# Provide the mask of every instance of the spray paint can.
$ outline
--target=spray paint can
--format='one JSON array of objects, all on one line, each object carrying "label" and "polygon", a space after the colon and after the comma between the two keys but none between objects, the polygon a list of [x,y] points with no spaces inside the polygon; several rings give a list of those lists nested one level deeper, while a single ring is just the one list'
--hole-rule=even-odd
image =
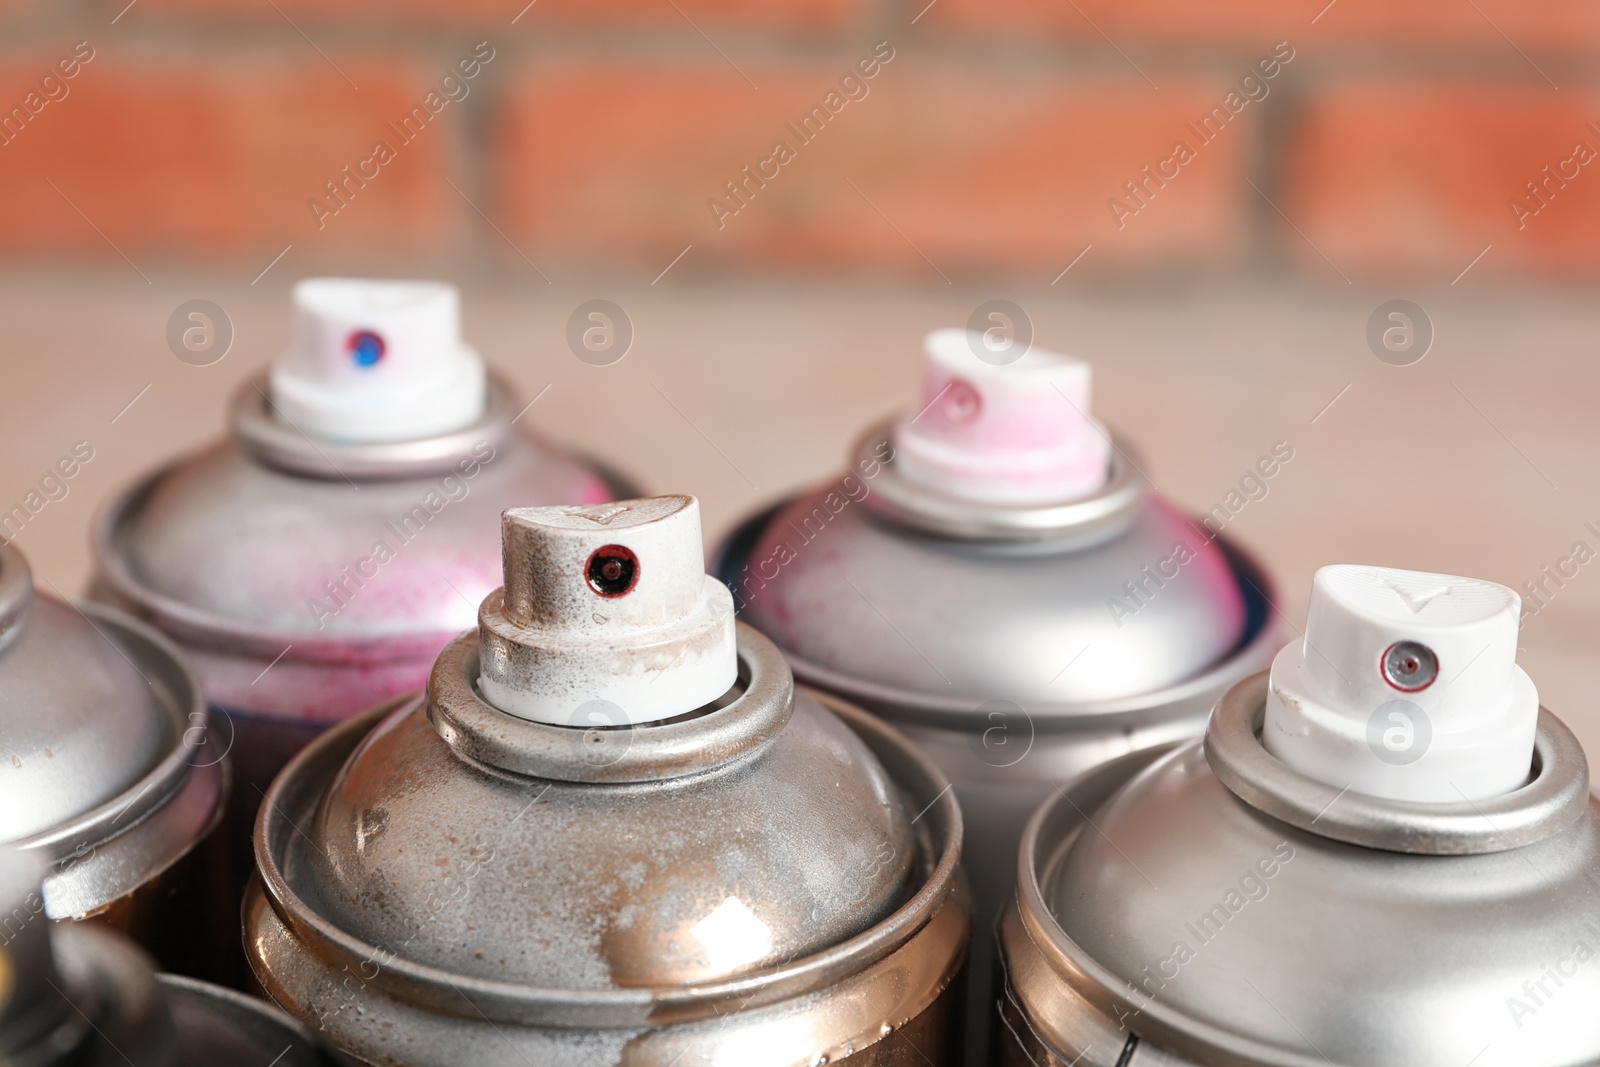
[{"label": "spray paint can", "polygon": [[1305,634],[1278,654],[1269,670],[1238,683],[1219,702],[1202,741],[1127,757],[1080,780],[1031,818],[1020,855],[1018,899],[1003,921],[1001,939],[1007,977],[1000,1063],[1116,1065],[1377,1065],[1535,1067],[1598,1062],[1600,819],[1583,752],[1568,728],[1539,705],[1534,682],[1514,663],[1521,602],[1509,588],[1465,577],[1336,565],[1317,572]]},{"label": "spray paint can", "polygon": [[498,514],[512,502],[605,501],[622,485],[615,477],[523,432],[521,421],[528,409],[460,338],[458,291],[440,283],[310,279],[295,286],[293,344],[264,377],[246,383],[232,402],[229,437],[157,470],[116,496],[97,522],[95,596],[148,620],[177,642],[193,661],[234,762],[237,781],[230,813],[240,879],[253,867],[247,839],[260,797],[284,762],[318,732],[394,695],[421,688],[436,653],[474,620],[475,605],[499,580]]},{"label": "spray paint can", "polygon": [[223,814],[227,770],[195,678],[174,646],[157,632],[116,610],[93,604],[74,605],[36,591],[28,565],[16,549],[0,546],[0,843],[43,868],[39,908],[49,920],[99,920],[135,938],[169,967],[193,974],[216,973],[221,957],[215,947],[236,938],[231,909],[215,906],[206,891],[223,858],[211,835]]},{"label": "spray paint can", "polygon": [[662,1067],[953,1064],[972,912],[959,871],[961,816],[942,774],[894,731],[839,701],[797,689],[777,647],[734,619],[728,590],[704,571],[698,502],[667,495],[606,505],[511,509],[504,516],[505,585],[483,600],[477,631],[460,636],[437,660],[425,698],[402,699],[331,731],[303,751],[274,783],[255,837],[261,874],[245,903],[246,947],[258,981],[271,997],[361,1063],[429,1067],[462,1064]]},{"label": "spray paint can", "polygon": [[747,520],[727,538],[713,567],[732,590],[743,618],[777,642],[802,682],[838,694],[893,722],[925,750],[954,782],[969,828],[965,853],[979,908],[968,1031],[971,1062],[980,1062],[989,1017],[993,924],[1013,892],[1016,849],[1027,817],[1058,785],[1109,759],[1198,734],[1213,703],[1234,681],[1264,666],[1278,642],[1266,611],[1273,591],[1261,567],[1240,546],[1194,522],[1147,489],[1134,450],[1089,417],[1090,367],[1035,347],[1015,358],[990,351],[982,334],[943,329],[928,336],[921,405],[861,436],[844,475]]},{"label": "spray paint can", "polygon": [[146,956],[118,935],[95,925],[52,926],[44,917],[43,863],[37,855],[0,849],[0,1063],[9,1067],[210,1067],[224,1063],[286,1067],[336,1067],[344,1061],[293,1020],[264,1003],[206,983],[170,975],[155,975]]}]

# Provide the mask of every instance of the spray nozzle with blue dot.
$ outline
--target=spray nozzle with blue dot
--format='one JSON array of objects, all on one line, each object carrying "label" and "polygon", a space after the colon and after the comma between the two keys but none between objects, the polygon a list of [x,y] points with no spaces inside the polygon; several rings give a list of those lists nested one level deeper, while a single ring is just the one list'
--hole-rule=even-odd
[{"label": "spray nozzle with blue dot", "polygon": [[360,330],[352,333],[347,341],[346,346],[356,366],[365,369],[373,368],[382,360],[386,351],[386,343],[380,335],[370,330]]}]

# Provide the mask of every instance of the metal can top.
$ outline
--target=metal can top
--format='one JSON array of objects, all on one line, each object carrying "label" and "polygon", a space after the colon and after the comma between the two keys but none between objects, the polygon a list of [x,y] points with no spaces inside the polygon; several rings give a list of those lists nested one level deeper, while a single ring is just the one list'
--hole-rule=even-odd
[{"label": "metal can top", "polygon": [[[465,996],[490,1026],[516,1026],[539,1062],[614,1062],[594,1050],[564,1061],[552,1047],[591,1027],[626,1043],[647,1025],[682,1023],[710,1048],[749,1022],[741,1040],[757,1040],[765,1007],[818,1016],[788,1040],[813,1042],[818,1057],[882,1040],[953,978],[966,935],[964,911],[947,914],[924,963],[898,964],[882,1019],[802,1006],[907,948],[953,893],[961,825],[942,776],[885,727],[798,690],[776,646],[733,620],[727,592],[704,573],[696,501],[678,495],[606,504],[506,511],[505,587],[485,598],[480,631],[461,635],[437,659],[426,694],[340,726],[304,750],[273,783],[256,830],[256,855],[270,909],[247,904],[251,959],[264,988],[303,1017],[314,1012],[345,1047],[365,1048],[364,1020],[378,1014],[417,1063],[460,1062],[462,1034],[439,1025],[436,1008]],[[363,976],[359,988],[330,999],[322,987],[347,971]],[[742,1026],[701,1027],[737,1002]],[[731,1045],[710,1058],[740,1063]]]},{"label": "metal can top", "polygon": [[0,840],[44,857],[56,867],[45,880],[44,899],[52,919],[90,914],[145,882],[183,855],[220,814],[222,744],[207,735],[208,719],[196,682],[174,648],[155,632],[116,611],[92,605],[76,606],[35,591],[29,566],[14,549],[0,546],[0,760]]},{"label": "metal can top", "polygon": [[1594,920],[1600,862],[1600,806],[1588,796],[1588,768],[1576,740],[1554,716],[1542,711],[1528,782],[1493,800],[1428,803],[1388,799],[1329,784],[1281,764],[1261,743],[1268,679],[1260,673],[1232,688],[1214,715],[1204,743],[1133,755],[1092,772],[1035,814],[1024,837],[1017,908],[1001,931],[1018,999],[1041,1038],[1062,1052],[1097,1045],[1083,1062],[1099,1067],[1135,1043],[1158,1062],[1306,1067],[1318,1063],[1520,1067],[1593,1062],[1600,1053],[1591,1008],[1600,991],[1600,928]]},{"label": "metal can top", "polygon": [[1238,677],[1259,666],[1278,640],[1267,614],[1272,589],[1258,565],[1217,531],[1191,519],[1152,493],[1134,449],[1092,416],[1090,365],[1036,346],[992,346],[976,331],[938,330],[927,336],[920,406],[871,427],[858,441],[843,475],[746,522],[731,535],[715,563],[745,619],[779,642],[800,678],[891,716],[980,729],[994,717],[1023,712],[1036,727],[1070,731],[1091,721],[1136,727],[1153,718],[1187,716]]},{"label": "metal can top", "polygon": [[491,374],[484,414],[465,426],[429,437],[400,441],[342,442],[304,435],[275,415],[263,378],[247,383],[236,395],[231,412],[232,438],[179,460],[135,484],[110,504],[98,523],[95,543],[100,587],[108,597],[188,644],[272,660],[292,644],[291,658],[346,663],[434,653],[452,635],[472,626],[479,600],[498,583],[499,512],[511,502],[601,502],[616,494],[605,474],[519,431],[513,393]]},{"label": "metal can top", "polygon": [[916,717],[982,717],[986,702],[1008,701],[1045,722],[1128,714],[1177,702],[1191,689],[1215,688],[1270,654],[1277,640],[1266,611],[1272,589],[1262,570],[1240,548],[1196,523],[1146,489],[1127,444],[1118,440],[1104,486],[1081,499],[1051,505],[992,505],[956,499],[906,480],[886,423],[862,436],[846,474],[749,521],[731,535],[716,564],[744,618],[780,643],[801,678],[882,711]]},{"label": "metal can top", "polygon": [[[869,1023],[837,1010],[804,1031],[822,1052],[880,1041],[952,979],[969,933],[965,912],[945,907],[955,889],[961,822],[942,776],[888,729],[842,706],[831,712],[793,685],[777,649],[753,630],[740,628],[740,681],[705,713],[622,730],[552,726],[501,714],[476,694],[478,640],[465,635],[440,658],[427,703],[404,703],[340,726],[299,755],[270,790],[255,842],[266,903],[246,903],[253,967],[273,997],[357,1051],[372,1044],[364,1020],[386,1016],[385,1042],[402,1035],[420,1063],[457,1063],[465,1030],[439,1028],[435,1007],[465,996],[491,1027],[509,1032],[528,1049],[599,1063],[607,1040],[625,1043],[664,1021],[689,1025],[665,1040],[728,1050],[772,1022],[763,1010],[785,1002],[791,1015],[811,996],[881,966],[899,973],[883,1017]],[[706,1028],[730,1003],[739,1003],[742,1027]],[[939,914],[934,949],[907,947]],[[346,969],[363,977],[353,990],[335,988]]]},{"label": "metal can top", "polygon": [[[595,991],[716,981],[764,969],[850,938],[886,915],[903,898],[914,861],[908,814],[884,770],[853,734],[807,699],[795,700],[776,652],[755,636],[744,646],[745,685],[722,707],[685,724],[616,730],[611,723],[552,726],[526,720],[500,721],[509,752],[491,749],[454,704],[480,701],[470,686],[478,644],[468,637],[442,655],[431,687],[432,707],[389,718],[368,736],[325,788],[312,828],[313,843],[290,841],[286,865],[290,883],[336,927],[376,946],[402,946],[405,960],[466,976],[536,987]],[[477,772],[463,757],[497,769],[538,775],[520,781]],[[725,747],[695,744],[725,731],[741,735]],[[748,822],[727,817],[734,809],[761,814]]]}]

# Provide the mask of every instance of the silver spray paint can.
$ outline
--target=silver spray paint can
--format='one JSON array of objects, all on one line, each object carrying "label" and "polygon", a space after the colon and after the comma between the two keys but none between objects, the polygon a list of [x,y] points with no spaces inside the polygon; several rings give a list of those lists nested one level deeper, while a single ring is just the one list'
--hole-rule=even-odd
[{"label": "silver spray paint can", "polygon": [[742,618],[778,642],[802,682],[836,693],[895,723],[927,752],[954,782],[968,825],[965,859],[977,892],[979,941],[974,953],[969,1035],[973,1063],[983,1054],[993,953],[990,931],[1013,890],[1014,855],[1027,816],[1061,783],[1106,760],[1198,734],[1214,701],[1233,682],[1265,665],[1278,640],[1266,610],[1273,591],[1261,567],[1239,546],[1186,516],[1148,490],[1133,449],[1089,418],[1089,366],[1041,349],[993,349],[983,334],[945,329],[928,337],[922,398],[917,408],[862,435],[843,476],[748,520],[727,538],[713,567],[733,591]]},{"label": "silver spray paint can", "polygon": [[0,547],[0,842],[43,868],[39,907],[49,920],[92,920],[116,927],[138,940],[168,968],[204,975],[217,973],[223,958],[217,947],[233,940],[236,927],[229,908],[208,893],[225,860],[212,832],[222,817],[228,772],[197,682],[175,647],[155,630],[115,610],[92,604],[73,605],[36,591],[25,559],[11,547]]},{"label": "silver spray paint can", "polygon": [[0,847],[0,1065],[10,1067],[212,1067],[221,1063],[246,1067],[335,1067],[344,1061],[291,1018],[260,1001],[193,979],[155,974],[143,953],[119,936],[95,924],[55,926],[45,918],[44,865],[38,856]]},{"label": "silver spray paint can", "polygon": [[95,596],[150,621],[180,645],[192,660],[217,719],[215,732],[234,760],[237,782],[231,813],[240,876],[252,867],[247,838],[261,795],[284,762],[318,732],[382,700],[423,686],[436,653],[473,622],[477,602],[499,582],[499,512],[512,503],[609,500],[620,485],[611,475],[523,432],[528,408],[460,337],[457,291],[439,283],[309,279],[295,286],[293,344],[262,377],[245,384],[232,402],[229,437],[140,478],[108,504],[97,524]]},{"label": "silver spray paint can", "polygon": [[329,732],[302,752],[273,785],[255,835],[260,872],[245,905],[247,952],[262,989],[360,1063],[414,1066],[668,1067],[953,1064],[972,911],[959,871],[961,819],[945,778],[899,734],[842,702],[797,689],[777,647],[735,620],[728,590],[705,572],[697,501],[668,495],[607,505],[511,509],[504,516],[505,585],[483,600],[478,625],[438,657],[425,698],[403,698]]},{"label": "silver spray paint can", "polygon": [[1218,704],[1202,741],[1128,756],[1079,780],[1030,820],[1019,857],[1019,890],[1000,930],[1007,980],[999,1035],[1004,1067],[1072,1063],[1098,1067],[1302,1067],[1328,1063],[1358,1067],[1549,1067],[1600,1062],[1600,819],[1583,752],[1568,728],[1540,706],[1534,683],[1514,664],[1520,604],[1512,590],[1473,578],[1338,565],[1317,572],[1304,638],[1280,651],[1270,670],[1236,684]]}]

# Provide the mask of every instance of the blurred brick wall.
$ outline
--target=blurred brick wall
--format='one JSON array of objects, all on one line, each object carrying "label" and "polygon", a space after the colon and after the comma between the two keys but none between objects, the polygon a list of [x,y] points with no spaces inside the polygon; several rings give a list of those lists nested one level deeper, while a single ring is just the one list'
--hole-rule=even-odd
[{"label": "blurred brick wall", "polygon": [[[263,264],[292,244],[298,265],[373,255],[405,265],[447,260],[527,273],[546,263],[579,263],[656,273],[687,248],[680,270],[883,271],[931,281],[992,272],[1049,279],[1069,265],[1078,273],[1291,269],[1334,281],[1407,272],[1448,281],[1481,254],[1477,271],[1557,276],[1600,268],[1600,165],[1600,98],[1588,69],[1600,40],[1600,5],[1591,0],[1215,0],[690,0],[214,0],[0,0],[0,262],[126,258],[135,263]],[[94,58],[40,84],[81,40]],[[809,142],[794,127],[817,105],[827,123]],[[396,127],[415,107],[422,119],[408,142]]]}]

